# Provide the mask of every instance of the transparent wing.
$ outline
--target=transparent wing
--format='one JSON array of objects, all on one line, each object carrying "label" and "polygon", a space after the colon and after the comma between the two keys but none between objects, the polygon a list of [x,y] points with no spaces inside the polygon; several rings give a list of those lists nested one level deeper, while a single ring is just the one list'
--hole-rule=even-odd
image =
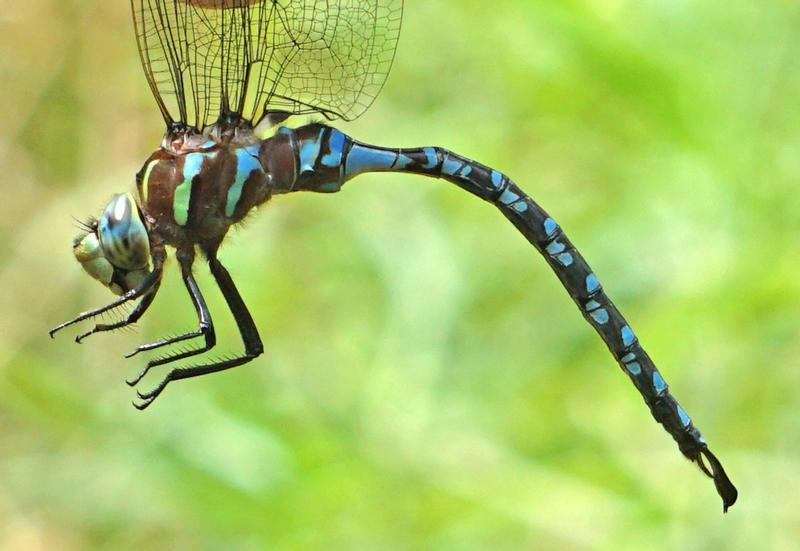
[{"label": "transparent wing", "polygon": [[255,125],[269,112],[284,112],[294,114],[319,113],[328,118],[354,119],[367,109],[379,92],[391,67],[401,24],[403,0],[131,0],[137,42],[146,77],[166,122],[180,121],[201,128],[214,123],[222,112],[236,112]]}]

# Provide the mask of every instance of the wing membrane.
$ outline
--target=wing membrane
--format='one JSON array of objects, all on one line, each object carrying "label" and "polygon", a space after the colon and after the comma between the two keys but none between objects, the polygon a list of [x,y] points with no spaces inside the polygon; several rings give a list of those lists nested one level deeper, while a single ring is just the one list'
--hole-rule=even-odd
[{"label": "wing membrane", "polygon": [[201,129],[217,120],[221,113],[234,111],[255,125],[267,113],[277,111],[298,114],[318,112],[328,118],[354,119],[367,109],[379,92],[391,67],[401,24],[403,0],[131,0],[137,42],[146,77],[166,122],[180,121]]}]

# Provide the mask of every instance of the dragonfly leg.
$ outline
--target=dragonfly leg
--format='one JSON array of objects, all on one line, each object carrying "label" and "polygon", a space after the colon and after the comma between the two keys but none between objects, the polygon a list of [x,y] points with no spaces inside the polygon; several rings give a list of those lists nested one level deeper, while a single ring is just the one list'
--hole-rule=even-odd
[{"label": "dragonfly leg", "polygon": [[75,342],[80,343],[89,336],[96,333],[116,330],[136,323],[148,309],[152,303],[156,295],[160,285],[160,281],[157,281],[149,292],[143,296],[141,300],[126,318],[111,324],[98,324],[89,331],[82,334],[75,338]]},{"label": "dragonfly leg", "polygon": [[188,255],[185,259],[181,259],[182,274],[184,282],[197,314],[199,324],[196,330],[180,335],[141,345],[125,357],[130,357],[142,351],[151,350],[179,342],[203,336],[205,341],[203,346],[167,355],[150,360],[145,367],[135,378],[126,381],[130,386],[134,386],[140,382],[152,368],[206,352],[214,347],[216,343],[216,338],[212,320],[208,308],[191,271],[192,255]]},{"label": "dragonfly leg", "polygon": [[[84,312],[72,319],[57,326],[49,331],[51,339],[60,330],[77,323],[97,316],[122,305],[130,301],[145,297],[151,292],[155,294],[155,288],[157,288],[161,278],[162,273],[161,262],[155,263],[154,268],[141,282],[137,287],[128,291],[116,300],[104,306]],[[147,302],[137,314],[138,306],[130,315],[138,314],[140,317],[149,305]],[[96,329],[80,336],[75,340],[78,342],[93,332],[107,330],[105,329]],[[127,325],[126,322],[121,325]]]},{"label": "dragonfly leg", "polygon": [[142,402],[133,404],[137,409],[142,410],[148,407],[163,391],[170,382],[182,379],[190,378],[225,370],[245,364],[263,353],[263,345],[256,326],[228,271],[216,257],[216,250],[208,253],[209,267],[233,315],[243,341],[245,350],[242,355],[208,364],[173,369],[156,387],[149,391],[137,393]]}]

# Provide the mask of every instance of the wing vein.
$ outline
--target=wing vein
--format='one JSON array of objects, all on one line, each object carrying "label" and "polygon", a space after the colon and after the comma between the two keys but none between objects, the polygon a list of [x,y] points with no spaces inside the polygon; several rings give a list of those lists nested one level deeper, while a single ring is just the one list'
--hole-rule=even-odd
[{"label": "wing vein", "polygon": [[216,122],[220,116],[236,113],[254,125],[271,112],[294,114],[318,113],[328,118],[354,119],[370,106],[382,88],[392,64],[401,26],[403,0],[130,0],[137,43],[147,81],[167,125],[177,121],[202,129]]}]

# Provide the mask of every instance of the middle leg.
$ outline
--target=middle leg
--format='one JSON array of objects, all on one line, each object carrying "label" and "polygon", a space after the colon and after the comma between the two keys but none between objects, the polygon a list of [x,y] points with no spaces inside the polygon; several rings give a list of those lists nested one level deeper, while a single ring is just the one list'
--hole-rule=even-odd
[{"label": "middle leg", "polygon": [[125,357],[132,357],[140,352],[154,349],[199,337],[204,337],[204,344],[197,348],[170,354],[150,360],[142,371],[135,378],[125,381],[131,386],[138,384],[147,374],[151,368],[194,356],[211,350],[216,344],[216,337],[210,313],[200,290],[191,271],[193,259],[193,255],[179,255],[183,280],[195,308],[198,319],[198,328],[193,331],[139,346]]},{"label": "middle leg", "polygon": [[210,269],[233,315],[242,338],[245,349],[244,353],[235,357],[217,361],[207,364],[174,369],[153,389],[144,393],[137,393],[143,402],[134,405],[138,409],[142,410],[149,406],[163,391],[168,384],[172,381],[200,376],[225,370],[245,364],[263,353],[263,345],[254,322],[229,273],[216,257],[216,251],[207,252]]}]

